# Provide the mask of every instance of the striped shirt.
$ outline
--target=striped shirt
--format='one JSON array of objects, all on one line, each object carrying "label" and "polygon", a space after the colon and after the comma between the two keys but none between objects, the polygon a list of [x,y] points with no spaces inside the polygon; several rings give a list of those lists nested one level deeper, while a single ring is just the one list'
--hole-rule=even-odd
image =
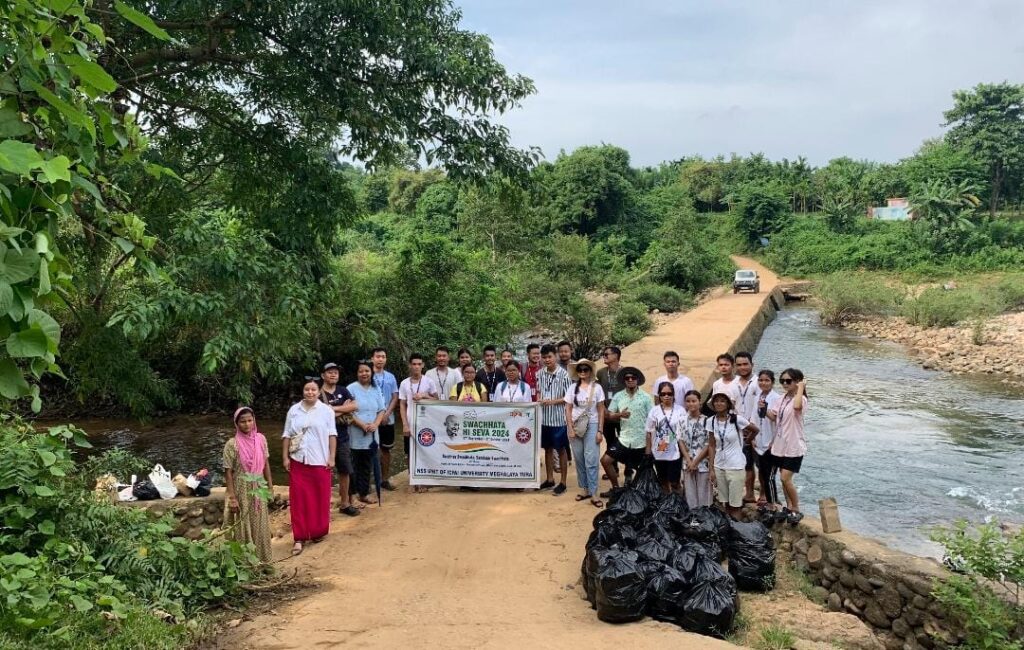
[{"label": "striped shirt", "polygon": [[543,405],[542,410],[542,426],[566,426],[564,397],[572,382],[566,370],[557,366],[553,374],[544,368],[537,372],[537,401],[557,399],[559,403],[552,405]]}]

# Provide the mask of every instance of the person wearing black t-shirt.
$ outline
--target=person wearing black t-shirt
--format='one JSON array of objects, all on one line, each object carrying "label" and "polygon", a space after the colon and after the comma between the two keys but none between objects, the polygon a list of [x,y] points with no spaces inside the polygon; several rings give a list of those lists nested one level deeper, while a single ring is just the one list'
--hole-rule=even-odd
[{"label": "person wearing black t-shirt", "polygon": [[350,478],[353,471],[347,422],[342,425],[347,420],[347,416],[357,409],[357,405],[347,388],[338,384],[340,377],[340,370],[336,363],[324,364],[321,375],[322,381],[320,399],[334,410],[336,419],[338,420],[335,465],[339,478],[339,512],[349,516],[358,516],[359,510],[352,505],[349,493]]}]

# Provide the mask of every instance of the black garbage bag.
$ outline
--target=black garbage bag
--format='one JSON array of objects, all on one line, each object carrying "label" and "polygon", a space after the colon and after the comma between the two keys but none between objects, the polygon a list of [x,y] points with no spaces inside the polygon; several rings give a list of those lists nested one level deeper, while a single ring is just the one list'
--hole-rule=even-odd
[{"label": "black garbage bag", "polygon": [[625,487],[618,486],[611,488],[608,492],[608,497],[605,498],[606,502],[609,507],[613,505],[626,491]]},{"label": "black garbage bag", "polygon": [[631,488],[626,490],[614,505],[608,507],[608,510],[615,512],[623,512],[638,519],[643,516],[649,504],[649,500],[640,492]]},{"label": "black garbage bag", "polygon": [[761,522],[732,522],[726,544],[729,572],[735,579],[739,589],[754,591],[769,591],[775,587],[775,560],[776,556],[773,539],[770,531]]},{"label": "black garbage bag", "polygon": [[613,550],[604,547],[596,546],[587,550],[581,569],[584,587],[587,598],[593,608],[596,604],[596,584],[595,579],[600,567],[605,561],[606,556]]},{"label": "black garbage bag", "polygon": [[739,601],[735,583],[731,576],[726,574],[722,577],[696,583],[684,594],[682,606],[682,612],[676,622],[687,631],[724,638],[730,631],[739,608]]},{"label": "black garbage bag", "polygon": [[639,466],[634,479],[630,486],[628,491],[639,493],[643,498],[646,505],[650,505],[656,502],[662,495],[660,484],[657,478],[652,457],[646,457]]},{"label": "black garbage bag", "polygon": [[672,529],[675,534],[682,538],[700,542],[718,542],[718,522],[711,513],[712,508],[706,507],[691,510],[672,522]]},{"label": "black garbage bag", "polygon": [[683,597],[688,590],[690,585],[683,575],[670,565],[661,565],[653,573],[648,574],[647,589],[647,611],[649,615],[658,620],[674,622],[683,614]]},{"label": "black garbage bag", "polygon": [[199,484],[193,491],[194,496],[203,497],[207,497],[211,495],[212,481],[212,475],[208,472],[203,475],[198,477],[199,479]]},{"label": "black garbage bag", "polygon": [[618,509],[606,508],[598,513],[593,520],[593,527],[596,529],[601,526],[622,524],[635,525],[639,522],[639,518],[623,510]]},{"label": "black garbage bag", "polygon": [[718,541],[723,544],[728,537],[730,528],[733,520],[719,508],[707,506],[708,516],[714,523],[717,530]]},{"label": "black garbage bag", "polygon": [[668,564],[674,549],[672,542],[668,538],[656,535],[651,535],[645,531],[637,536],[637,545],[635,549],[641,558],[665,564]]},{"label": "black garbage bag", "polygon": [[136,482],[133,486],[132,491],[133,496],[140,501],[161,499],[161,497],[159,492],[155,485],[148,479],[144,479]]},{"label": "black garbage bag", "polygon": [[678,493],[674,492],[670,494],[662,496],[654,505],[652,515],[669,519],[678,518],[690,510],[684,496]]},{"label": "black garbage bag", "polygon": [[630,550],[612,549],[601,558],[600,565],[594,575],[596,607],[598,618],[603,621],[613,623],[622,623],[640,620],[644,615],[647,594],[646,577],[641,570],[637,553]]},{"label": "black garbage bag", "polygon": [[626,524],[619,525],[604,525],[599,527],[592,532],[587,544],[588,549],[595,545],[599,545],[609,548],[615,546],[624,548],[635,549],[639,543],[638,538],[638,533],[633,526]]},{"label": "black garbage bag", "polygon": [[718,580],[728,576],[727,572],[716,558],[704,552],[698,551],[697,556],[690,572],[686,577],[694,584],[711,580]]},{"label": "black garbage bag", "polygon": [[697,543],[689,540],[684,540],[677,543],[670,559],[673,566],[676,569],[685,577],[689,579],[693,572],[695,564],[699,557],[703,556],[704,552]]}]

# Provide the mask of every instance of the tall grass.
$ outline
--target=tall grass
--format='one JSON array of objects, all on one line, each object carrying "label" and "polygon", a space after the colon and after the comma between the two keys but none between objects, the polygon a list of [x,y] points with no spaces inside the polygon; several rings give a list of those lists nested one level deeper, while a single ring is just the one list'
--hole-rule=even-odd
[{"label": "tall grass", "polygon": [[854,317],[870,315],[896,315],[904,298],[904,291],[889,284],[883,276],[866,273],[836,273],[822,277],[816,284],[815,289],[816,300],[823,322],[830,325],[838,325]]}]

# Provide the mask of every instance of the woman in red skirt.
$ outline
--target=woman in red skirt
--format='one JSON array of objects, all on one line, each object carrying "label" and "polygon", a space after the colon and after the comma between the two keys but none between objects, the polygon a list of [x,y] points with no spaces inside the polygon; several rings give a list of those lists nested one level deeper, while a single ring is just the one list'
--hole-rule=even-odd
[{"label": "woman in red skirt", "polygon": [[292,554],[297,555],[302,552],[304,543],[320,541],[329,532],[332,473],[335,463],[337,436],[335,414],[332,408],[319,400],[320,387],[315,379],[308,379],[303,386],[303,399],[289,408],[283,434],[283,466],[289,473],[289,505],[294,543]]}]

